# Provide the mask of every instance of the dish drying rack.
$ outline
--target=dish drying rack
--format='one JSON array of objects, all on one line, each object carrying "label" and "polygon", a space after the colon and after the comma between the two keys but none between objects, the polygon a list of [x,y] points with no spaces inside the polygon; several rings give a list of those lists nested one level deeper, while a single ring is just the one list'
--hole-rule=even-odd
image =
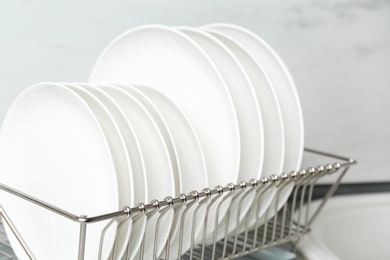
[{"label": "dish drying rack", "polygon": [[[182,194],[178,197],[167,197],[162,200],[154,200],[149,203],[141,203],[134,207],[126,207],[122,210],[98,216],[75,215],[62,209],[0,183],[0,189],[61,216],[79,226],[78,260],[84,260],[87,229],[88,224],[105,221],[109,222],[101,232],[99,250],[99,258],[100,258],[105,231],[113,222],[122,223],[128,221],[134,226],[138,219],[146,215],[148,220],[152,217],[156,217],[158,221],[148,221],[147,224],[154,223],[156,232],[154,244],[158,237],[157,232],[163,228],[160,221],[166,212],[173,211],[174,215],[177,220],[179,231],[182,232],[186,218],[185,212],[192,207],[200,207],[207,204],[206,216],[203,225],[203,237],[199,243],[195,243],[193,236],[191,240],[191,245],[188,251],[183,255],[178,254],[181,250],[181,242],[179,242],[179,249],[175,255],[180,259],[232,259],[271,247],[289,243],[296,245],[304,234],[310,231],[310,226],[329,198],[333,195],[350,166],[357,164],[354,159],[306,148],[304,153],[339,160],[335,162],[281,174],[259,179],[252,179],[247,182],[243,181],[237,184],[229,184],[225,186],[218,186],[212,189],[206,188],[201,191],[193,191],[188,194]],[[236,227],[233,235],[228,233],[226,228],[223,238],[216,242],[218,228],[213,234],[214,239],[210,242],[206,240],[207,218],[213,217],[212,221],[218,220],[218,212],[213,216],[208,212],[212,204],[219,205],[225,202],[230,197],[230,205],[224,218],[224,225],[229,226],[229,221],[236,221]],[[256,219],[254,227],[249,224],[250,211],[260,212],[262,199],[269,189],[276,188],[276,193],[274,200],[278,201],[280,192],[291,183],[294,183],[294,189],[289,198],[282,207],[277,207],[277,203],[273,203],[274,206],[266,208],[263,219]],[[321,177],[338,174],[337,178],[331,186],[314,214],[309,216],[310,206],[315,185]],[[24,240],[4,209],[0,206],[0,214],[3,220],[3,224],[9,227],[30,259],[37,259]],[[238,205],[240,211],[247,195],[256,195],[249,211],[242,220],[235,215],[230,216],[232,205]],[[0,259],[17,259],[13,252],[3,230],[0,234],[0,256],[6,257]],[[168,259],[173,257],[169,238],[161,255],[156,255],[156,247],[154,247],[153,259]],[[144,242],[143,241],[137,259],[143,259]],[[108,259],[118,259],[114,249]],[[244,231],[239,231],[240,224],[244,226]],[[197,208],[194,208],[194,217],[197,213]],[[128,251],[122,259],[127,259]],[[196,224],[192,221],[192,230]]]}]

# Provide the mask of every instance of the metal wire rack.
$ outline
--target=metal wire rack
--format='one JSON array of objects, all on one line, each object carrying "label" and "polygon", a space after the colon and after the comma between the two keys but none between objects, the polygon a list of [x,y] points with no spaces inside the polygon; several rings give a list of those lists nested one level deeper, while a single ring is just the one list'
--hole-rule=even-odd
[{"label": "metal wire rack", "polygon": [[[10,187],[0,184],[0,189],[61,216],[80,226],[78,256],[79,260],[85,259],[85,247],[87,236],[87,225],[104,221],[109,222],[101,232],[99,248],[99,259],[101,259],[101,252],[105,239],[106,230],[115,223],[118,230],[126,224],[132,225],[133,230],[141,218],[147,218],[146,225],[153,225],[156,234],[151,244],[153,250],[152,259],[231,259],[249,254],[263,249],[288,243],[296,244],[305,233],[309,231],[309,227],[329,198],[333,195],[350,166],[357,164],[354,159],[305,148],[305,152],[338,161],[296,171],[263,177],[259,180],[253,179],[245,182],[196,191],[176,197],[167,197],[162,200],[154,200],[149,203],[141,203],[135,207],[126,207],[122,210],[98,216],[88,217],[84,215],[76,215]],[[333,183],[314,214],[309,216],[309,210],[314,188],[318,180],[324,176],[338,174],[337,180]],[[169,212],[173,213],[175,222],[174,228],[169,232],[171,237],[175,231],[175,227],[179,238],[174,247],[170,238],[164,245],[164,251],[157,253],[158,233],[164,228],[162,219]],[[9,227],[26,253],[22,258],[37,259],[12,221],[8,216],[5,209],[0,207],[0,214],[3,220],[3,224]],[[145,245],[145,235],[135,256],[131,251],[130,242],[124,254],[119,257],[114,244],[108,259],[144,259]],[[0,231],[0,259],[17,259],[12,250],[5,233]],[[282,206],[278,201],[283,189],[294,184],[294,188],[288,200]],[[191,227],[190,243],[187,250],[183,236],[185,227]],[[262,203],[271,190],[276,191],[271,206]],[[244,205],[252,195],[249,211],[242,217],[240,213]],[[202,231],[200,237],[196,238],[193,231],[197,229],[197,225],[201,225]],[[221,229],[207,230],[209,224],[214,223],[218,226],[227,227]],[[130,241],[141,234],[131,233]],[[233,231],[227,228],[233,224]],[[253,219],[252,215],[261,217]]]}]

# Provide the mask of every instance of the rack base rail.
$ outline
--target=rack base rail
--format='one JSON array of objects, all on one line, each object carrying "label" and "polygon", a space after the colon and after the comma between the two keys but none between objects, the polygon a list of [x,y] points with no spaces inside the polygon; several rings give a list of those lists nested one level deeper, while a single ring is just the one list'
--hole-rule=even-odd
[{"label": "rack base rail", "polygon": [[[154,200],[149,203],[141,203],[134,207],[126,207],[122,210],[97,216],[89,217],[82,215],[76,215],[10,187],[0,184],[0,189],[4,191],[68,219],[80,227],[77,260],[85,260],[85,247],[87,236],[87,225],[106,220],[107,224],[101,233],[98,258],[101,259],[105,230],[115,223],[118,230],[126,224],[130,224],[134,227],[140,219],[147,218],[147,225],[155,225],[156,234],[162,227],[161,220],[167,212],[173,212],[176,230],[179,235],[179,250],[172,250],[171,238],[165,243],[163,252],[157,253],[157,233],[153,242],[149,247],[153,246],[153,259],[232,259],[271,247],[289,243],[296,245],[305,233],[310,232],[310,226],[326,203],[336,190],[344,176],[352,165],[357,163],[354,159],[320,151],[306,148],[305,153],[338,160],[334,162],[268,177],[263,177],[259,180],[253,179],[235,184],[231,183],[225,186],[218,186],[213,189],[206,188],[201,191],[193,191],[189,194],[181,194],[177,197],[167,197],[162,200]],[[309,215],[310,204],[312,200],[314,188],[318,180],[326,176],[338,174],[337,178],[330,187],[319,206],[313,214]],[[0,214],[4,225],[8,226],[26,254],[23,258],[37,259],[33,252],[4,209],[0,206]],[[109,259],[131,259],[143,259],[145,250],[145,235],[140,248],[134,257],[128,246],[124,255],[118,256],[113,245]],[[196,225],[202,225],[202,232],[195,237],[194,232],[191,233],[191,243],[188,250],[183,255],[183,230],[190,220],[192,231],[200,228]],[[0,255],[8,259],[17,259],[3,230],[0,234]],[[222,232],[217,229],[211,232],[207,232],[207,223],[215,223],[227,227],[231,222],[235,222],[233,231],[226,229]],[[278,201],[284,190],[293,188],[288,200],[282,204]],[[249,211],[245,214],[240,214],[244,204],[248,202],[248,197],[252,197]],[[264,203],[265,198],[272,190],[275,194],[271,203]],[[202,206],[206,214],[200,214]],[[251,214],[259,217],[254,220]],[[228,209],[222,210],[226,204]],[[140,234],[130,234],[135,237]]]}]

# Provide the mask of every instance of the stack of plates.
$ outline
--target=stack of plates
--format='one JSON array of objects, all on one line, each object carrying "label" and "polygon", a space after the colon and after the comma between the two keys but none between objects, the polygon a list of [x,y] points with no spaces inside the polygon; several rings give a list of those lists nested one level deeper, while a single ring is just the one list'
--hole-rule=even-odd
[{"label": "stack of plates", "polygon": [[[223,24],[212,24],[201,28],[171,27],[156,25],[139,27],[126,32],[114,40],[103,52],[94,66],[89,83],[40,83],[27,89],[14,101],[5,118],[0,138],[0,160],[1,182],[73,213],[81,213],[90,216],[121,210],[125,206],[133,206],[137,203],[216,186],[299,169],[303,150],[303,122],[300,104],[292,78],[286,67],[274,50],[255,34],[238,26]],[[1,203],[38,259],[76,259],[79,227],[61,217],[3,193]],[[130,258],[135,257],[145,233],[144,259],[153,258],[154,225],[143,219],[135,226],[127,225],[117,228],[114,224],[106,234],[102,253],[103,259],[109,257],[114,246],[118,259],[124,254],[129,245]],[[177,257],[179,241],[176,219],[170,211],[162,220],[163,228],[158,233],[157,256],[163,252],[166,241],[170,240],[172,258]],[[102,223],[89,226],[85,259],[97,259]],[[263,197],[262,206],[278,202],[277,208],[284,203],[293,188],[288,185],[279,196],[278,200],[274,200],[275,189]],[[190,247],[191,225],[184,229],[181,254]],[[225,227],[212,221],[207,226],[207,235]],[[198,218],[194,236],[199,240],[202,233],[202,218]],[[244,217],[251,205],[251,196],[240,211],[240,218]],[[217,223],[221,223],[229,205],[222,206]],[[11,234],[10,239],[17,254],[23,252]],[[261,211],[260,216],[250,215],[250,225],[263,216]],[[210,208],[209,219],[215,218],[215,209]],[[237,205],[232,205],[232,214],[238,214]],[[235,229],[235,224],[231,220],[229,232]],[[204,209],[197,213],[205,215]]]}]

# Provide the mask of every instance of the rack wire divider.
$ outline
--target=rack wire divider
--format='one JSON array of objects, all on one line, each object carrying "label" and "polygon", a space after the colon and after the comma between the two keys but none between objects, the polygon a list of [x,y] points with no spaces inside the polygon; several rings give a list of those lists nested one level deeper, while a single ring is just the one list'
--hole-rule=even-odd
[{"label": "rack wire divider", "polygon": [[[116,223],[118,231],[126,223],[130,223],[134,229],[141,218],[148,218],[147,225],[152,225],[156,233],[153,243],[153,259],[231,259],[250,254],[257,251],[287,243],[296,245],[305,233],[310,232],[310,226],[326,203],[336,190],[344,176],[352,165],[357,163],[354,159],[306,148],[304,152],[337,160],[336,162],[328,163],[318,166],[261,178],[213,188],[206,188],[201,191],[194,191],[174,197],[169,196],[162,200],[154,200],[149,203],[141,203],[134,207],[126,207],[121,210],[97,216],[76,215],[53,205],[8,186],[0,183],[0,189],[21,199],[52,212],[79,225],[78,260],[84,260],[85,254],[88,225],[103,221],[108,222],[100,234],[99,255],[101,260],[101,252],[104,245],[106,230]],[[157,246],[159,235],[159,231],[163,229],[162,220],[167,212],[173,212],[179,239],[178,249],[172,250],[171,239],[166,242],[162,253],[157,253]],[[339,174],[320,204],[313,214],[309,214],[314,188],[318,180],[327,175]],[[0,208],[0,215],[3,221],[3,225],[7,225],[25,252],[28,259],[37,259],[12,220],[7,214],[6,209]],[[8,259],[17,259],[12,250],[11,246],[7,240],[5,232],[0,231],[0,255]],[[130,246],[128,246],[124,255],[118,258],[114,242],[109,259],[130,259]],[[184,252],[185,244],[183,236],[185,226],[191,226],[191,233],[189,249]],[[282,205],[278,202],[283,191],[293,185],[294,187],[289,199]],[[207,237],[207,227],[208,223],[215,223],[223,227],[222,232],[217,228]],[[275,196],[271,205],[261,205],[273,189]],[[143,259],[145,248],[145,237],[135,258]],[[242,208],[249,200],[250,209],[245,215],[241,213]],[[199,228],[200,224],[202,229],[200,237],[195,237],[194,230]],[[235,223],[233,231],[228,230],[231,223]],[[140,234],[135,232],[130,235],[135,237]],[[253,219],[253,214],[261,217]],[[228,204],[226,211],[221,210]],[[172,227],[170,235],[175,232]]]}]

